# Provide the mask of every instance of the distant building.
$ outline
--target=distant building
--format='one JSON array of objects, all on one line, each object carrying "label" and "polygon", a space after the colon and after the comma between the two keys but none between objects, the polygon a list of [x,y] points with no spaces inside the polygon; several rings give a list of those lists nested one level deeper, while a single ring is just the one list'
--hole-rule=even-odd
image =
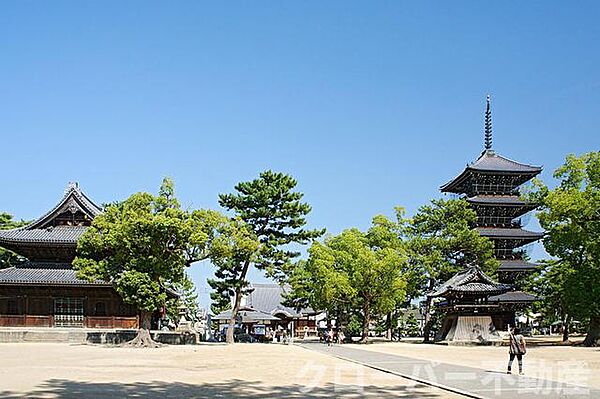
[{"label": "distant building", "polygon": [[[286,288],[278,284],[251,283],[249,288],[253,290],[242,298],[240,311],[238,315],[238,324],[243,325],[245,330],[250,333],[254,333],[254,326],[258,325],[259,331],[263,332],[266,324],[275,335],[281,331],[287,331],[299,337],[306,335],[317,335],[317,323],[323,316],[311,309],[303,309],[297,310],[283,305]],[[225,311],[213,317],[212,320],[219,321],[223,327],[231,316],[231,311]]]},{"label": "distant building", "polygon": [[138,328],[138,313],[135,307],[124,303],[110,283],[103,281],[89,281],[78,279],[71,265],[76,253],[77,241],[90,225],[92,220],[103,211],[82,192],[76,182],[68,185],[64,196],[55,207],[38,219],[25,227],[0,231],[0,246],[27,258],[25,262],[16,266],[0,270],[0,326],[9,327],[77,327],[100,328]]}]

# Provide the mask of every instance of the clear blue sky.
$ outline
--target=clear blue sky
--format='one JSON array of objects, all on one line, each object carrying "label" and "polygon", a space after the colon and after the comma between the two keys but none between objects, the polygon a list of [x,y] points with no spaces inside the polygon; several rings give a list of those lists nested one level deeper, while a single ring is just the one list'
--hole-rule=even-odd
[{"label": "clear blue sky", "polygon": [[[2,189],[0,209],[26,219],[36,218],[59,199],[68,181],[79,181],[84,190],[99,203],[123,199],[135,191],[155,191],[164,175],[174,178],[182,204],[193,207],[217,207],[217,193],[230,191],[236,182],[250,179],[266,168],[292,173],[313,208],[310,223],[334,233],[351,226],[367,227],[373,214],[391,214],[393,206],[404,205],[410,212],[439,194],[438,188],[479,155],[483,145],[483,114],[486,93],[493,95],[494,149],[507,157],[546,167],[542,177],[548,181],[566,154],[600,149],[600,3],[596,2],[369,2],[253,2],[208,4],[201,2],[63,2],[5,1],[0,10],[0,113]],[[210,271],[209,265],[197,265],[191,272],[200,288]]]}]

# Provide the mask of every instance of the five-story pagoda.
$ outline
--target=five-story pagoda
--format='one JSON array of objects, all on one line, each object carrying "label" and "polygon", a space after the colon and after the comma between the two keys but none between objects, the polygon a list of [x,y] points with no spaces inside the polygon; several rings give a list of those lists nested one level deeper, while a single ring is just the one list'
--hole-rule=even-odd
[{"label": "five-story pagoda", "polygon": [[522,229],[523,216],[536,208],[535,204],[529,203],[521,199],[519,189],[524,184],[541,172],[542,168],[517,162],[497,154],[492,148],[492,129],[490,99],[488,95],[485,118],[485,141],[484,150],[478,159],[467,167],[455,178],[441,187],[442,192],[455,194],[465,198],[477,215],[475,227],[480,234],[492,240],[494,244],[494,253],[500,264],[498,271],[499,283],[495,282],[476,265],[470,265],[428,295],[433,298],[445,298],[436,305],[446,315],[435,340],[456,341],[489,341],[502,339],[497,332],[515,324],[515,312],[524,309],[538,298],[530,294],[516,290],[517,275],[534,271],[537,266],[527,261],[523,246],[542,238],[543,234]]},{"label": "five-story pagoda", "polygon": [[490,103],[490,98],[488,95],[485,119],[485,149],[477,160],[465,168],[461,174],[441,187],[441,192],[458,194],[465,197],[477,214],[476,228],[482,236],[488,237],[494,242],[495,256],[501,263],[498,273],[501,282],[513,282],[518,274],[533,271],[537,265],[528,262],[522,247],[543,237],[543,233],[529,231],[522,228],[522,217],[527,213],[535,209],[536,205],[522,200],[519,191],[520,186],[527,182],[540,173],[543,168],[517,162],[497,154],[492,148],[492,127]]}]

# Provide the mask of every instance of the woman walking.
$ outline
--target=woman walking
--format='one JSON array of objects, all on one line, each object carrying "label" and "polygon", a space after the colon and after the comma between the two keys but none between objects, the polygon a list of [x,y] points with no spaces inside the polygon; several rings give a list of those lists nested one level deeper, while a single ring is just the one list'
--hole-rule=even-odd
[{"label": "woman walking", "polygon": [[524,375],[522,370],[523,366],[522,361],[522,357],[526,352],[526,345],[524,337],[520,334],[520,330],[518,328],[514,328],[510,334],[509,356],[509,360],[507,374],[511,374],[511,368],[515,357],[517,358],[519,367],[519,375]]}]

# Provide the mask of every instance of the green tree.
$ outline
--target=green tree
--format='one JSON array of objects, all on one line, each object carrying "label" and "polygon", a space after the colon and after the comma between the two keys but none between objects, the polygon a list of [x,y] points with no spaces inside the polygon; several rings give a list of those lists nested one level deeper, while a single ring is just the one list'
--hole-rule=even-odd
[{"label": "green tree", "polygon": [[[493,274],[497,271],[498,263],[493,254],[493,243],[488,239],[479,235],[477,231],[472,228],[476,221],[476,214],[465,200],[459,199],[446,200],[442,199],[433,199],[431,203],[420,207],[407,229],[407,233],[410,262],[414,265],[414,269],[420,278],[414,280],[421,286],[417,287],[422,295],[432,290],[469,264],[478,264],[485,272]],[[432,299],[427,297],[425,307],[424,341],[429,343],[434,318],[431,317],[432,309]]]},{"label": "green tree", "polygon": [[301,245],[321,236],[324,230],[305,230],[306,218],[312,208],[306,203],[302,202],[303,194],[294,190],[297,184],[296,180],[287,174],[264,171],[257,179],[237,184],[234,193],[219,195],[219,205],[234,213],[234,222],[230,227],[231,240],[223,240],[222,252],[211,259],[217,267],[216,278],[209,282],[219,297],[229,296],[234,298],[232,310],[232,316],[227,333],[227,343],[233,343],[233,335],[236,317],[239,310],[242,296],[247,293],[248,283],[246,278],[249,268],[253,266],[260,270],[265,271],[267,275],[282,282],[295,266],[293,260],[301,254],[290,246],[294,244]]},{"label": "green tree", "polygon": [[137,337],[129,344],[144,346],[155,346],[149,334],[152,313],[164,305],[167,300],[166,288],[184,284],[186,267],[209,256],[211,240],[217,235],[218,226],[226,219],[217,212],[205,210],[188,211],[182,210],[174,194],[173,182],[169,179],[164,179],[157,196],[142,192],[134,194],[124,201],[108,205],[103,213],[95,218],[91,226],[80,239],[73,265],[79,277],[92,281],[99,279],[112,282],[125,303],[134,305],[140,310],[140,327]]},{"label": "green tree", "polygon": [[[6,249],[0,247],[0,269],[2,269],[13,266],[23,260],[23,258],[13,252]],[[14,221],[12,215],[8,214],[9,213],[0,212],[0,230],[5,230],[17,228],[27,225],[30,222],[22,221]]]},{"label": "green tree", "polygon": [[[323,243],[316,242],[310,247],[308,260],[299,264],[289,279],[292,289],[291,300],[303,299],[311,307],[336,315],[337,323],[344,325],[339,316],[341,308],[349,315],[349,321],[353,321],[352,314],[359,312],[362,317],[361,330],[361,342],[367,342],[370,324],[377,317],[391,312],[397,305],[405,300],[407,283],[404,274],[408,267],[407,257],[398,230],[399,224],[391,221],[383,216],[376,216],[371,227],[366,233],[356,229],[345,230],[339,235],[326,238]],[[401,211],[397,216],[401,219]]]},{"label": "green tree", "polygon": [[561,271],[564,275],[564,282],[554,287],[559,291],[553,293],[565,302],[565,307],[573,310],[589,320],[589,330],[583,344],[587,346],[596,345],[600,337],[600,152],[591,152],[580,156],[568,155],[564,165],[555,171],[554,177],[560,181],[556,188],[550,189],[538,180],[535,184],[537,188],[528,194],[529,199],[540,204],[538,216],[541,226],[547,231],[543,242],[547,252],[558,259]]},{"label": "green tree", "polygon": [[198,295],[196,292],[193,282],[186,273],[182,281],[172,285],[169,288],[180,295],[176,298],[168,298],[166,304],[166,312],[170,320],[176,322],[180,319],[179,310],[179,306],[185,306],[187,315],[186,316],[189,321],[198,321],[197,313],[199,308],[198,301]]}]

